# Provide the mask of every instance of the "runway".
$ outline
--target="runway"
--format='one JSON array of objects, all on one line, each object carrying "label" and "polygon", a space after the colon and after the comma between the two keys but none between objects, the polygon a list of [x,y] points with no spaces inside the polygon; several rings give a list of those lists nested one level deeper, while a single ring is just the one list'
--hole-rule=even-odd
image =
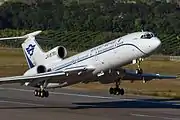
[{"label": "runway", "polygon": [[126,119],[135,120],[180,120],[180,100],[162,98],[158,98],[143,96],[128,95],[122,96],[113,96],[109,95],[107,91],[99,91],[95,92],[83,90],[75,90],[63,88],[64,89],[56,89],[55,91],[51,91],[49,98],[40,98],[33,96],[33,88],[24,87],[17,85],[2,85],[0,88],[0,120],[38,120],[36,119],[43,120],[102,120],[117,120],[121,119],[122,120]]}]

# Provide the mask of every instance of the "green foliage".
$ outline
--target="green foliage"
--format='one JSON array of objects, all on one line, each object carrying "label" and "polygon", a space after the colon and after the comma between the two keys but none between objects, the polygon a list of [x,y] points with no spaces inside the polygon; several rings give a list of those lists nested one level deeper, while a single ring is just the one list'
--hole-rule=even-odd
[{"label": "green foliage", "polygon": [[[39,36],[39,41],[43,46],[47,48],[51,48],[58,45],[64,45],[69,49],[73,51],[81,51],[97,45],[130,32],[145,30],[154,32],[160,37],[163,42],[162,47],[163,48],[156,52],[160,54],[173,55],[180,55],[179,39],[180,27],[180,8],[178,8],[176,4],[172,4],[164,2],[158,2],[151,0],[146,1],[142,0],[136,0],[136,3],[131,2],[127,4],[127,0],[94,0],[90,2],[87,0],[80,1],[72,0],[65,1],[61,0],[44,1],[40,0],[36,0],[33,4],[28,4],[17,2],[7,2],[0,7],[0,36],[15,36],[20,35],[36,30],[40,29],[44,31],[42,35]],[[4,41],[0,44],[15,47],[20,47],[21,41],[17,41],[16,44],[11,44],[13,43],[8,41]],[[174,47],[176,51],[173,50]]]}]

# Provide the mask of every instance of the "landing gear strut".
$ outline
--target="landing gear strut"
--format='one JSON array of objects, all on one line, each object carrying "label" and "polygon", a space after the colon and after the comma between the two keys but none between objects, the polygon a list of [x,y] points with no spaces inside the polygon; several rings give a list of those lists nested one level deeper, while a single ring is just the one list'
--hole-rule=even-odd
[{"label": "landing gear strut", "polygon": [[40,89],[38,90],[34,90],[34,94],[35,96],[43,98],[44,97],[48,97],[49,96],[49,92],[44,89],[47,87],[47,83],[48,83],[46,79],[45,81],[42,81],[44,82],[40,85]]},{"label": "landing gear strut", "polygon": [[34,90],[34,95],[42,98],[44,97],[48,97],[49,96],[49,92],[44,90],[45,89],[41,90]]},{"label": "landing gear strut", "polygon": [[124,95],[124,89],[123,88],[119,88],[120,82],[120,80],[117,80],[116,83],[116,87],[114,88],[111,87],[109,90],[110,95],[111,94],[118,95]]},{"label": "landing gear strut", "polygon": [[49,96],[49,92],[45,90],[45,88],[47,85],[47,81],[44,81],[44,85],[41,85],[39,90],[34,90],[34,95],[42,98],[44,97],[48,97]]},{"label": "landing gear strut", "polygon": [[137,68],[135,72],[137,73],[135,74],[143,74],[143,71],[141,67],[140,68],[141,62],[144,60],[141,58],[140,57],[137,61],[138,70]]}]

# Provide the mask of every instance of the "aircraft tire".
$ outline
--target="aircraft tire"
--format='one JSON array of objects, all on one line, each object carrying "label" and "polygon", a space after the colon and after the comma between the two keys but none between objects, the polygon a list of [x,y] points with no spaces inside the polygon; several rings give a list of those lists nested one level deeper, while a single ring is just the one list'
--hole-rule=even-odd
[{"label": "aircraft tire", "polygon": [[115,95],[119,95],[121,93],[121,89],[119,88],[114,88],[115,94]]},{"label": "aircraft tire", "polygon": [[111,87],[109,90],[110,95],[111,94],[114,94],[114,88]]},{"label": "aircraft tire", "polygon": [[49,92],[47,91],[46,90],[44,96],[47,97],[49,96]]},{"label": "aircraft tire", "polygon": [[34,95],[37,96],[38,96],[38,90],[34,90]]},{"label": "aircraft tire", "polygon": [[143,72],[144,71],[140,68],[141,69],[136,69],[136,74],[142,74]]},{"label": "aircraft tire", "polygon": [[125,94],[123,93],[125,93],[123,88],[121,89],[120,90],[120,94],[123,95]]},{"label": "aircraft tire", "polygon": [[45,91],[43,90],[44,91],[40,91],[40,96],[42,99],[45,95]]}]

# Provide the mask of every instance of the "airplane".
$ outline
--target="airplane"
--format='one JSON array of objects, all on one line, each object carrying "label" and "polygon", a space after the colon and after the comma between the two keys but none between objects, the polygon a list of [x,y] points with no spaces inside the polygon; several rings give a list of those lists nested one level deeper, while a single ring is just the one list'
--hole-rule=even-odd
[{"label": "airplane", "polygon": [[[37,42],[35,37],[43,31],[39,30],[19,37],[14,37],[0,38],[0,41],[7,40],[12,40],[23,39],[24,41],[21,45],[24,54],[29,68],[24,74],[19,76],[5,77],[0,78],[0,84],[6,84],[19,83],[22,85],[29,86],[35,88],[34,95],[42,98],[50,96],[49,95],[48,89],[62,88],[68,86],[79,83],[85,83],[98,81],[103,84],[111,83],[115,83],[115,87],[109,87],[109,93],[115,95],[124,95],[125,92],[123,88],[120,88],[121,81],[126,79],[133,80],[142,80],[145,82],[154,79],[176,79],[178,76],[173,76],[163,75],[151,73],[144,73],[140,65],[144,58],[152,54],[161,44],[161,40],[151,32],[146,31],[138,32],[131,33],[121,37],[119,37],[106,43],[97,46],[67,58],[67,49],[63,46],[58,46],[54,48],[47,52],[43,51],[39,44]],[[137,64],[138,68],[134,71],[122,68],[124,66],[129,64]]]}]

